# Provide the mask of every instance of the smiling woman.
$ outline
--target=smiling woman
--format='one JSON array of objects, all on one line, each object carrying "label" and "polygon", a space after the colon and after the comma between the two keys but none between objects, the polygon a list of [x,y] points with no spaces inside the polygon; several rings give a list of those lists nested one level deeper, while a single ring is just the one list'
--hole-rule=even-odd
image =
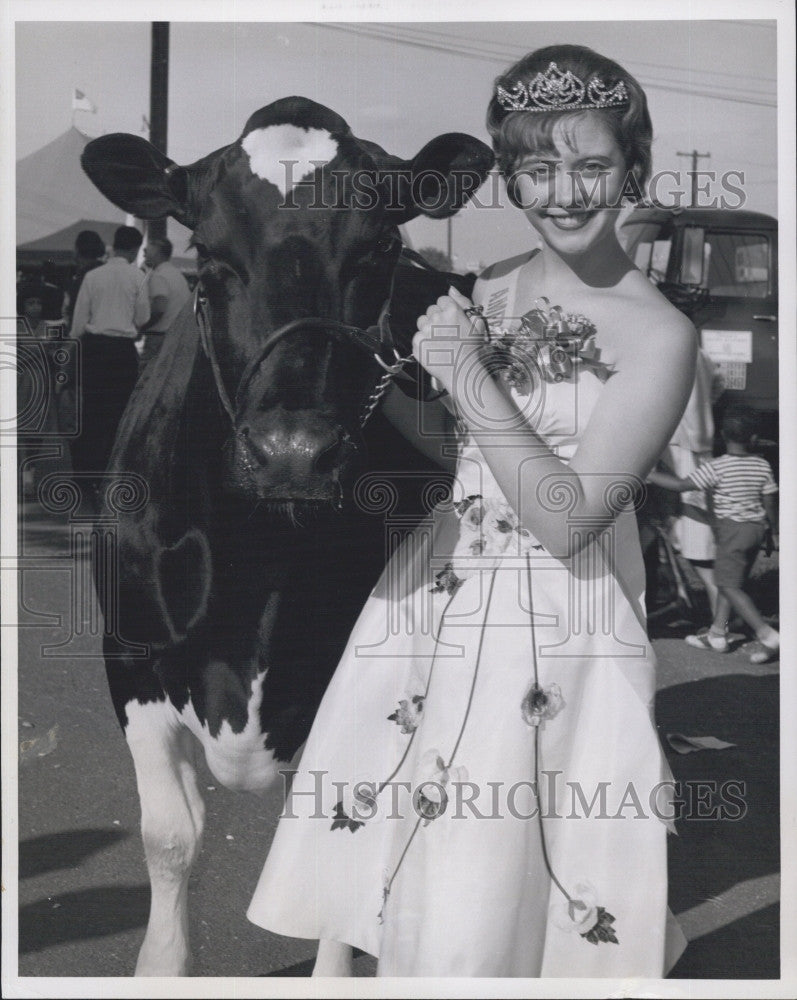
[{"label": "smiling woman", "polygon": [[[498,80],[487,119],[504,175],[520,166],[515,197],[544,247],[486,268],[474,289],[475,305],[452,289],[419,318],[413,354],[442,387],[444,403],[458,420],[458,465],[454,491],[394,557],[364,608],[320,708],[248,916],[277,933],[322,938],[315,975],[346,975],[350,970],[349,944],[379,956],[379,976],[663,976],[678,953],[679,937],[667,920],[666,814],[624,815],[625,791],[648,802],[669,778],[651,715],[656,669],[641,610],[644,579],[632,497],[667,442],[689,398],[696,346],[692,327],[633,266],[619,245],[614,227],[628,174],[641,183],[648,172],[651,132],[644,94],[626,70],[586,49],[559,46],[530,54]],[[541,779],[554,773],[579,793],[601,787],[621,793],[615,823],[601,823],[595,813],[576,819]]]}]

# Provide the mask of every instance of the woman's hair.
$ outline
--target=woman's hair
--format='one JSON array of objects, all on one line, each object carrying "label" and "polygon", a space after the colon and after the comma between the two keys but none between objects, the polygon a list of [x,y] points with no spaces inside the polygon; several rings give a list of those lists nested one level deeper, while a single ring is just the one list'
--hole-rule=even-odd
[{"label": "woman's hair", "polygon": [[636,80],[618,64],[586,47],[571,45],[556,45],[537,50],[525,56],[496,79],[492,98],[488,107],[487,128],[491,136],[499,168],[506,178],[517,169],[522,158],[532,152],[553,150],[552,133],[556,124],[583,114],[585,110],[546,112],[542,111],[508,110],[498,101],[498,86],[510,92],[520,84],[526,87],[538,73],[545,74],[553,61],[562,73],[569,71],[587,87],[593,79],[598,79],[604,87],[611,88],[621,81],[625,85],[628,101],[622,106],[589,110],[591,114],[600,115],[612,132],[624,156],[627,169],[632,172],[640,193],[650,174],[651,163],[652,126],[644,92]]}]

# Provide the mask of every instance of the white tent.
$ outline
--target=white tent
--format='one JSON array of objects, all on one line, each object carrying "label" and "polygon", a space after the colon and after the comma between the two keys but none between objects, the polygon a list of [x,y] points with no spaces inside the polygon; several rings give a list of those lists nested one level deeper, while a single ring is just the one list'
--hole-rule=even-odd
[{"label": "white tent", "polygon": [[[120,225],[125,223],[125,213],[105,198],[90,181],[81,168],[80,155],[91,138],[72,126],[64,133],[40,149],[17,161],[16,170],[16,217],[17,223],[16,246],[36,242],[37,247],[42,245],[43,238],[58,234],[80,220],[114,223]],[[190,233],[171,218],[168,222],[167,233],[174,246],[175,257],[186,263],[186,246]]]},{"label": "white tent", "polygon": [[17,161],[16,179],[17,189],[17,222],[16,245],[28,243],[67,227],[79,219],[124,223],[126,214],[113,205],[94,187],[80,166],[80,156],[89,138],[73,126],[68,131],[40,149]]}]

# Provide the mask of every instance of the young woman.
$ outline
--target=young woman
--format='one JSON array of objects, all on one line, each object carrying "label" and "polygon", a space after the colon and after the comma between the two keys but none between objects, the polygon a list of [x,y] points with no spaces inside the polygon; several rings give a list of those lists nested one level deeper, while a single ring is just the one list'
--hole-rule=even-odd
[{"label": "young woman", "polygon": [[[644,575],[631,499],[677,427],[692,387],[696,346],[693,328],[629,262],[615,236],[618,207],[645,183],[650,165],[651,127],[643,91],[621,67],[585,48],[558,46],[531,53],[498,79],[488,112],[488,126],[510,194],[542,241],[542,248],[488,268],[476,285],[473,304],[452,290],[419,318],[415,355],[441,386],[460,429],[454,492],[392,559],[360,617],[315,722],[248,917],[281,934],[321,939],[315,975],[349,975],[352,945],[379,956],[379,976],[662,976],[668,963],[666,844],[669,775],[651,718],[655,663],[643,616]],[[437,425],[424,414],[414,418],[426,448]]]}]

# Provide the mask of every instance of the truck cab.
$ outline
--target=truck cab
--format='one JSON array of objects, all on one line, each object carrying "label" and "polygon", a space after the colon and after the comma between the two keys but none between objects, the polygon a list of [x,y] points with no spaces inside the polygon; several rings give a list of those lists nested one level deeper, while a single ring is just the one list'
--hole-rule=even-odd
[{"label": "truck cab", "polygon": [[702,348],[714,361],[724,389],[717,405],[720,412],[730,403],[739,402],[760,412],[762,437],[778,440],[778,220],[764,214],[741,210],[715,209],[690,209],[672,210],[655,207],[635,208],[620,227],[620,239],[632,260],[678,308],[686,313],[697,327]]}]

